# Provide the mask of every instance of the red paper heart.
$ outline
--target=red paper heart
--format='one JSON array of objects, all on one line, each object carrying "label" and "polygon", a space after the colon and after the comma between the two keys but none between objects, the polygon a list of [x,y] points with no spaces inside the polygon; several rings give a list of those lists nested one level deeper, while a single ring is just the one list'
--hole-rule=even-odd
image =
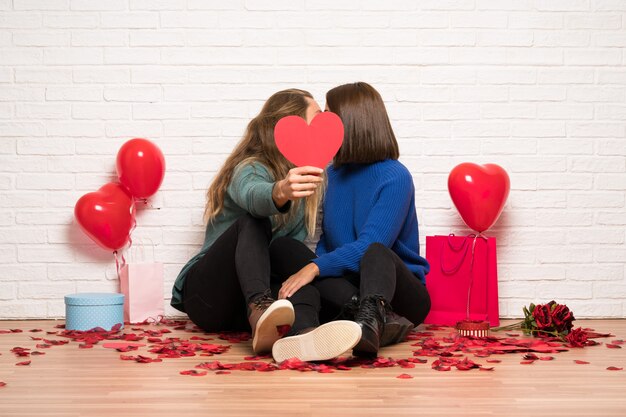
[{"label": "red paper heart", "polygon": [[74,213],[79,224],[85,233],[93,240],[105,249],[116,250],[126,245],[129,239],[129,234],[135,222],[135,208],[132,197],[126,189],[118,183],[107,183],[97,191],[83,195],[76,203]]},{"label": "red paper heart", "polygon": [[462,163],[452,170],[448,178],[448,189],[453,202],[465,223],[472,229],[481,232],[490,228],[497,220],[503,208],[509,193],[510,181],[506,171],[498,165],[492,164],[479,165],[472,163]]},{"label": "red paper heart", "polygon": [[319,113],[308,126],[306,121],[298,116],[288,116],[281,119],[276,125],[274,130],[275,142],[280,152],[291,162],[297,166],[312,166],[324,169],[336,154],[342,144],[344,132],[342,121],[337,115],[331,112]]}]

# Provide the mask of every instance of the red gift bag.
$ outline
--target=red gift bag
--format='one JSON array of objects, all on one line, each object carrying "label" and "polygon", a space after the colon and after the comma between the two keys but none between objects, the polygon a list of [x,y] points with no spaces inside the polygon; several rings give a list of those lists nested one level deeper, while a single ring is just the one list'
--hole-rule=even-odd
[{"label": "red gift bag", "polygon": [[496,238],[471,235],[462,237],[452,235],[446,236],[426,236],[426,257],[432,267],[427,277],[427,287],[431,300],[431,310],[424,322],[432,324],[453,325],[462,320],[484,320],[489,322],[492,327],[499,325],[498,289],[497,280]]}]

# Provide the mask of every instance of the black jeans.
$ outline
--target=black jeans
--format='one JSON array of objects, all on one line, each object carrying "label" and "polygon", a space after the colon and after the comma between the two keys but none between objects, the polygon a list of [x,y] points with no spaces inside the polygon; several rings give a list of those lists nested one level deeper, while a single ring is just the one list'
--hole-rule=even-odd
[{"label": "black jeans", "polygon": [[[318,277],[312,283],[319,291],[321,298],[321,305],[320,320],[324,322],[332,320],[340,313],[342,308],[354,295],[358,295],[362,298],[369,295],[380,295],[390,302],[393,311],[409,320],[416,326],[422,323],[430,310],[431,302],[426,288],[408,268],[395,252],[381,244],[375,242],[368,249],[361,260],[360,269],[360,274],[353,274],[340,277]],[[288,277],[315,259],[316,255],[302,243],[289,238],[279,238],[271,246],[278,254],[285,254],[289,258],[280,264],[285,269],[281,271],[283,276]]]},{"label": "black jeans", "polygon": [[[191,320],[202,329],[208,332],[239,330],[251,330],[247,318],[247,307],[250,302],[270,289],[275,297],[284,278],[279,274],[272,274],[272,269],[283,270],[281,262],[289,256],[283,256],[270,244],[272,236],[271,224],[268,218],[261,219],[246,215],[241,217],[219,237],[204,255],[190,270],[185,280],[183,291],[184,308]],[[308,284],[289,298],[294,307],[296,317],[291,333],[295,333],[302,329],[319,326],[320,295],[316,288]],[[275,256],[270,261],[270,249]]]}]

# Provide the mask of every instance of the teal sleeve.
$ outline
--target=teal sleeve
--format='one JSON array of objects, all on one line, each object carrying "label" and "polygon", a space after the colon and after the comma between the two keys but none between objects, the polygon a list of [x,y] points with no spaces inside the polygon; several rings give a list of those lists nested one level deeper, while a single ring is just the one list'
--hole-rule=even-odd
[{"label": "teal sleeve", "polygon": [[274,185],[274,180],[268,170],[262,164],[246,164],[235,169],[234,175],[226,191],[236,204],[251,214],[256,217],[268,217],[285,211],[289,207],[284,207],[279,210],[276,206],[272,198],[272,193]]}]

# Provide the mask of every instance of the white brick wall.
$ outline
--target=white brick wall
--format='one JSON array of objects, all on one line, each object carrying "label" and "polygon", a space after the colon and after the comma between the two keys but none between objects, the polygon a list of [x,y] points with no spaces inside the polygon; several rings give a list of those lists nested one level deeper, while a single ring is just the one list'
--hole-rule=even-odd
[{"label": "white brick wall", "polygon": [[371,0],[212,1],[190,0],[13,0],[0,3],[0,318],[57,317],[63,314],[63,294],[76,291],[117,289],[113,256],[94,245],[73,221],[73,205],[80,196],[115,178],[115,155],[121,144],[135,135],[152,138],[166,154],[167,171],[163,186],[151,203],[162,210],[139,208],[135,240],[150,238],[156,245],[156,256],[165,263],[166,299],[179,268],[198,249],[203,237],[201,219],[204,190],[252,116],[271,93],[289,86],[310,90],[323,106],[325,92],[335,85],[360,79],[374,84],[386,100],[405,162],[415,179],[422,235],[470,233],[452,206],[446,188],[447,173],[459,162],[499,163],[511,176],[512,190],[503,217],[488,234],[498,238],[502,316],[518,317],[524,304],[555,299],[568,304],[579,317],[626,317],[626,122],[626,0],[483,0],[375,1]]}]

